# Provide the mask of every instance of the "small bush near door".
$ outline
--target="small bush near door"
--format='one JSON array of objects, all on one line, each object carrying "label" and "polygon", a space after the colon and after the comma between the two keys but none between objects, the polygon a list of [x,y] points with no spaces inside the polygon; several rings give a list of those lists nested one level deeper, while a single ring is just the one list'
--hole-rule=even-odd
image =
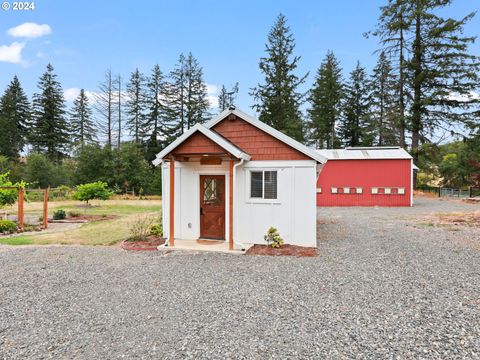
[{"label": "small bush near door", "polygon": [[155,217],[146,215],[141,215],[132,220],[130,226],[130,236],[131,234],[130,241],[139,241],[146,240],[150,233],[152,227],[155,222]]},{"label": "small bush near door", "polygon": [[267,233],[264,237],[264,239],[267,243],[269,245],[273,248],[279,248],[284,242],[284,241],[280,236],[277,229],[273,227],[270,227],[267,232]]}]

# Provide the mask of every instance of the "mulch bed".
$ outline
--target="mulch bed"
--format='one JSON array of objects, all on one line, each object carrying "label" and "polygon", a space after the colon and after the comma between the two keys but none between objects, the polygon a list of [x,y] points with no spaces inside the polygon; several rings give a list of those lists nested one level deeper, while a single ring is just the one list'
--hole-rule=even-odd
[{"label": "mulch bed", "polygon": [[146,240],[140,241],[128,240],[130,239],[124,240],[121,244],[121,248],[125,250],[138,251],[152,251],[157,250],[157,247],[165,243],[165,239],[152,235],[150,235]]},{"label": "mulch bed", "polygon": [[271,246],[256,244],[246,251],[246,255],[257,255],[280,256],[285,256],[308,257],[314,257],[318,255],[317,248],[309,247],[305,247],[287,244],[282,245],[280,248],[272,248]]},{"label": "mulch bed", "polygon": [[49,223],[79,223],[92,222],[99,221],[110,220],[114,219],[118,217],[117,215],[93,215],[83,214],[78,216],[72,217],[68,217],[62,220],[57,220],[49,219]]},{"label": "mulch bed", "polygon": [[464,202],[472,204],[479,204],[480,206],[480,197],[477,197],[473,198],[468,198],[461,200]]}]

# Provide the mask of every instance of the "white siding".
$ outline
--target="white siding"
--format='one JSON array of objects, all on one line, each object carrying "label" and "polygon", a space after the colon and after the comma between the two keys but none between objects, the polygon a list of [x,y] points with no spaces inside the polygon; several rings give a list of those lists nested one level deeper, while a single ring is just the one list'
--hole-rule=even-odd
[{"label": "white siding", "polygon": [[[236,243],[265,243],[263,237],[270,226],[276,227],[286,243],[307,246],[316,246],[316,162],[312,160],[303,161],[248,161],[236,168],[234,203],[234,239]],[[229,191],[228,162],[224,162],[218,166],[201,166],[197,163],[176,163],[175,178],[175,238],[184,239],[195,239],[199,237],[199,175],[204,174],[224,174],[226,185],[226,229],[225,233],[228,241],[228,195]],[[277,170],[277,186],[278,200],[249,199],[250,180],[248,173],[253,170]],[[169,216],[169,164],[162,164],[163,192],[163,219],[164,235],[168,236]]]}]

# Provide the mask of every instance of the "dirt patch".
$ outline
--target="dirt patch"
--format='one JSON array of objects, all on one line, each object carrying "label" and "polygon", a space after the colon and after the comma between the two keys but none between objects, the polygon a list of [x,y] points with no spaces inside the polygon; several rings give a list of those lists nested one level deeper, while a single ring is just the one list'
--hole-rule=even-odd
[{"label": "dirt patch", "polygon": [[165,243],[165,240],[166,239],[151,235],[145,240],[128,240],[130,239],[124,240],[121,244],[121,248],[125,250],[138,251],[152,251],[157,250],[157,247]]},{"label": "dirt patch", "polygon": [[280,256],[285,256],[308,257],[314,257],[318,255],[318,251],[317,248],[309,247],[305,247],[287,244],[282,245],[280,248],[272,248],[271,246],[256,244],[246,251],[246,255],[257,255]]},{"label": "dirt patch", "polygon": [[462,200],[463,202],[471,204],[476,204],[480,205],[480,197],[477,197],[473,198],[467,198]]},{"label": "dirt patch", "polygon": [[83,214],[78,216],[72,217],[70,216],[65,219],[61,220],[49,220],[49,223],[79,223],[94,222],[99,221],[110,220],[118,218],[118,216],[116,215],[93,215]]},{"label": "dirt patch", "polygon": [[473,212],[459,212],[441,213],[437,213],[429,215],[418,221],[428,224],[431,226],[447,226],[451,225],[455,226],[459,226],[480,227],[480,211]]}]

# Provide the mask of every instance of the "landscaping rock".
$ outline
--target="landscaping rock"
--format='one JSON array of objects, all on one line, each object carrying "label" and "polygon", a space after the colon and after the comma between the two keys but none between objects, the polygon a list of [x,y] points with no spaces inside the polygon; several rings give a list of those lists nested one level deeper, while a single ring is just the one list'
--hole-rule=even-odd
[{"label": "landscaping rock", "polygon": [[427,214],[444,211],[471,211],[475,206],[456,201],[425,200],[417,201],[415,208],[318,208],[319,256],[311,258],[256,256],[234,256],[226,254],[198,252],[126,252],[117,247],[14,247],[0,246],[0,359],[78,358],[87,359],[147,358],[203,358],[214,359],[237,358],[303,358],[407,358],[473,359],[480,357],[480,252],[461,240],[467,238],[480,240],[478,228],[466,227],[452,232],[448,227],[419,225],[416,219]]}]

